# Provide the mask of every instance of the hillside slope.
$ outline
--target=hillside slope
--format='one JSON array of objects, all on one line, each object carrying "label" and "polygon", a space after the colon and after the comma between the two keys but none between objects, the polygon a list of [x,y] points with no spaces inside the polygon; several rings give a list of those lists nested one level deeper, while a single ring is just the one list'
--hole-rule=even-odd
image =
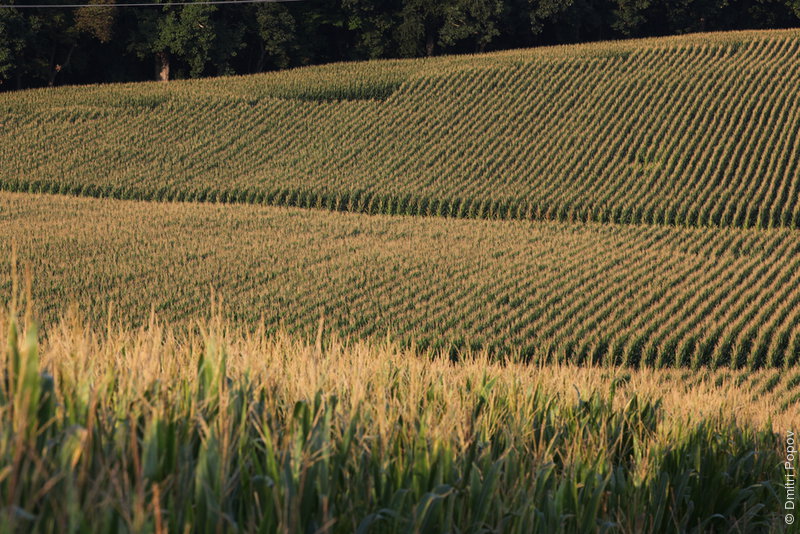
[{"label": "hillside slope", "polygon": [[714,34],[506,52],[479,56],[343,64],[238,78],[56,89],[0,95],[0,187],[9,190],[73,193],[126,198],[237,201],[369,212],[752,227],[800,227],[800,33],[794,30]]}]

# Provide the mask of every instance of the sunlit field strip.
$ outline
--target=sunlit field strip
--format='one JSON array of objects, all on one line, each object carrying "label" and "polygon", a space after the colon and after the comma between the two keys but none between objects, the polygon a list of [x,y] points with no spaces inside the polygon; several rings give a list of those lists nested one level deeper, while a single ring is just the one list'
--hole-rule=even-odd
[{"label": "sunlit field strip", "polygon": [[125,324],[143,324],[153,310],[168,321],[188,321],[204,313],[213,290],[222,297],[231,321],[252,326],[263,323],[271,332],[282,326],[304,335],[312,335],[320,318],[336,334],[357,338],[391,336],[404,343],[458,353],[485,349],[499,356],[518,354],[532,360],[658,366],[785,368],[796,365],[800,356],[800,296],[797,291],[799,236],[793,230],[682,229],[648,225],[640,226],[370,216],[309,210],[209,204],[153,203],[7,193],[0,195],[2,253],[10,257],[12,242],[34,275],[37,316],[46,321],[60,316],[73,303],[92,320],[106,320],[113,300],[112,318]]}]

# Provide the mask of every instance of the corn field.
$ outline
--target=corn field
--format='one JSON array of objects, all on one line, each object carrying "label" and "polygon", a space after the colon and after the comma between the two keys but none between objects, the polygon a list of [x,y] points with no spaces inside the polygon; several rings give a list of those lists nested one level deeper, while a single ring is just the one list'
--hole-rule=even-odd
[{"label": "corn field", "polygon": [[[174,323],[192,321],[206,312],[213,291],[223,299],[229,319],[240,325],[264,325],[270,332],[283,328],[300,335],[313,335],[321,317],[330,330],[345,338],[389,337],[407,346],[460,353],[482,350],[501,356],[522,356],[532,361],[660,367],[796,368],[800,354],[800,235],[789,229],[765,230],[467,220],[359,215],[269,207],[175,203],[154,203],[1,193],[0,202],[0,260],[8,274],[12,242],[16,242],[20,265],[27,264],[33,277],[34,316],[52,324],[73,303],[94,322],[121,321],[127,326],[145,325],[152,312]],[[785,401],[797,402],[797,393]]]},{"label": "corn field", "polygon": [[355,533],[541,533],[784,532],[786,432],[800,429],[800,31],[787,30],[705,34],[461,56],[326,65],[252,76],[0,93],[0,534],[39,532]]},{"label": "corn field", "polygon": [[4,312],[0,396],[0,532],[463,532],[496,531],[525,533],[594,532],[782,532],[777,490],[782,484],[780,445],[769,423],[789,424],[792,415],[778,413],[751,372],[731,371],[680,374],[676,371],[621,371],[492,361],[484,354],[454,363],[445,355],[421,357],[389,343],[346,343],[321,333],[311,345],[286,335],[237,332],[217,318],[194,324],[189,339],[179,343],[174,331],[154,320],[145,329],[95,331],[75,319],[58,323],[42,344],[33,325],[21,330],[13,315]]},{"label": "corn field", "polygon": [[481,56],[342,64],[246,77],[157,84],[115,85],[0,94],[0,188],[13,191],[62,193],[130,199],[255,203],[371,213],[733,227],[800,227],[800,94],[800,39],[796,30],[728,33],[496,53]]}]

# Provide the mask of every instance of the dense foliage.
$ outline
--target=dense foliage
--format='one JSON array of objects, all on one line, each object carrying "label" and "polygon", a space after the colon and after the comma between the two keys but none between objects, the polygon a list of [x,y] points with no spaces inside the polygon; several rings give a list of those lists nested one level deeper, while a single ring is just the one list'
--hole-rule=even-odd
[{"label": "dense foliage", "polygon": [[0,95],[0,188],[17,191],[67,193],[128,199],[242,202],[392,214],[739,227],[800,227],[800,39],[796,30],[697,35],[438,58],[336,64],[242,77],[27,91]]},{"label": "dense foliage", "polygon": [[[294,66],[344,60],[431,55],[627,37],[662,35],[721,30],[794,27],[800,22],[800,0],[734,0],[719,2],[704,0],[344,0],[309,0],[279,4],[126,8],[112,7],[125,0],[84,0],[102,6],[77,9],[0,9],[0,90],[56,84],[146,80],[158,76],[182,78],[226,74],[244,74]],[[37,0],[35,4],[64,4],[63,0]],[[31,4],[31,0],[5,0],[3,4]]]},{"label": "dense foliage", "polygon": [[495,364],[482,358],[461,362],[404,352],[391,345],[343,345],[321,334],[311,346],[285,337],[230,334],[218,320],[199,324],[195,339],[177,344],[174,334],[153,322],[147,330],[94,332],[78,321],[62,323],[42,346],[33,327],[22,333],[13,321],[0,315],[0,378],[0,533],[61,532],[335,533],[476,532],[542,533],[781,532],[782,442],[769,426],[746,415],[760,412],[762,422],[775,412],[766,395],[748,385],[751,373],[722,373],[680,378],[669,372],[622,373],[611,370]]},{"label": "dense foliage", "polygon": [[404,343],[456,352],[484,348],[496,354],[521,354],[534,361],[660,367],[786,368],[785,381],[798,383],[800,373],[800,305],[800,235],[793,230],[681,229],[656,226],[583,225],[403,217],[383,217],[248,206],[151,203],[0,193],[0,260],[10,258],[10,244],[16,240],[20,258],[31,267],[36,315],[52,323],[73,303],[97,322],[109,316],[137,325],[146,323],[152,310],[175,324],[193,320],[207,308],[211,288],[221,294],[232,321],[312,335],[321,316],[330,330],[353,339],[387,335]]}]

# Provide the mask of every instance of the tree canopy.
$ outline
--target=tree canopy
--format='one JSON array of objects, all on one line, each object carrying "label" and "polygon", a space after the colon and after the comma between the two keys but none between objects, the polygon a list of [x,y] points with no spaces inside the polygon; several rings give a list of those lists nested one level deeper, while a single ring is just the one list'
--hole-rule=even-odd
[{"label": "tree canopy", "polygon": [[[302,2],[227,5],[197,5],[119,8],[115,0],[83,0],[103,7],[28,9],[0,8],[0,90],[52,85],[147,80],[250,73],[334,61],[462,53],[616,38],[666,35],[702,31],[793,27],[800,21],[800,0],[306,0]],[[40,3],[58,6],[59,0],[36,0]],[[20,0],[10,0],[11,4],[24,5]]]}]

